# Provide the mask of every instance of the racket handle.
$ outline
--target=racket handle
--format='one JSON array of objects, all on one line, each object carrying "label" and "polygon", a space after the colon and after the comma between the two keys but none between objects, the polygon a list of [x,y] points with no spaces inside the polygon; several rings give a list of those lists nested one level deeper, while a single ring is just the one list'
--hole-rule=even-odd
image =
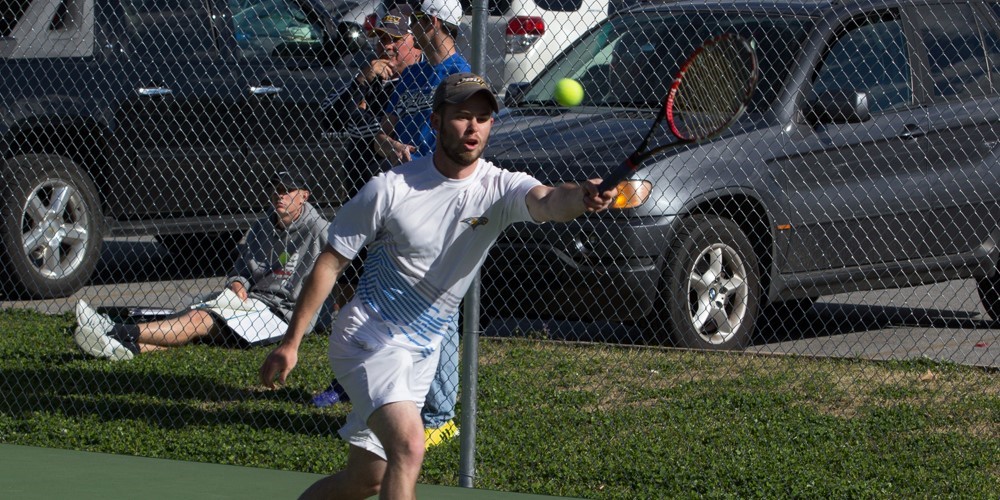
[{"label": "racket handle", "polygon": [[637,166],[630,157],[624,161],[604,178],[598,188],[598,192],[602,193],[615,187],[623,180],[636,170]]}]

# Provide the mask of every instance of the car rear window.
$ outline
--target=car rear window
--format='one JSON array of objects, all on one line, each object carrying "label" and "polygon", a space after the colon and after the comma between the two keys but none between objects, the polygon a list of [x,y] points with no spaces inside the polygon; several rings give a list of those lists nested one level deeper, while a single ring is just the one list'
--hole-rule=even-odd
[{"label": "car rear window", "polygon": [[30,4],[32,0],[5,0],[6,7],[0,13],[0,37],[9,37],[17,24]]},{"label": "car rear window", "polygon": [[553,11],[572,12],[578,11],[582,5],[582,0],[535,0],[536,5],[541,9]]},{"label": "car rear window", "polygon": [[991,85],[984,45],[974,21],[976,17],[969,4],[925,5],[919,7],[924,24],[920,29],[920,35],[926,48],[927,56],[926,64],[933,83],[933,93],[935,97],[968,97],[989,94]]}]

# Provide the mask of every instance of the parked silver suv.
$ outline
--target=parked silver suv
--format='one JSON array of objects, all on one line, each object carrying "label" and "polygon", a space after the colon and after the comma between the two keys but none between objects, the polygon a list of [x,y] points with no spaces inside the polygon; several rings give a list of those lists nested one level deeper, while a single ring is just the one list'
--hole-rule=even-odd
[{"label": "parked silver suv", "polygon": [[[760,61],[761,79],[747,114],[725,135],[708,143],[676,149],[651,159],[621,185],[616,208],[562,225],[522,225],[506,234],[483,267],[483,310],[490,315],[630,321],[658,339],[691,348],[737,349],[750,343],[758,315],[771,305],[770,314],[799,314],[821,295],[975,278],[984,308],[996,320],[1000,320],[1000,46],[1000,2],[948,0],[850,0],[824,3],[811,0],[722,1],[683,0],[648,3],[609,19],[548,67],[507,109],[494,127],[486,157],[504,168],[529,172],[546,182],[578,181],[606,174],[634,150],[659,108],[680,62],[706,39],[730,31],[752,40]],[[581,106],[561,107],[552,98],[557,81],[566,77],[578,79],[586,91]]]}]

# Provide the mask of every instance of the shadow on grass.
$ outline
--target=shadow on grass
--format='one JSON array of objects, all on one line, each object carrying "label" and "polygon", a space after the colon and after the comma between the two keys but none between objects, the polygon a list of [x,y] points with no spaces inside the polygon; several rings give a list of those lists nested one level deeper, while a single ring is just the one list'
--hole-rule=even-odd
[{"label": "shadow on grass", "polygon": [[170,431],[194,425],[223,426],[240,425],[259,430],[277,430],[294,429],[296,434],[329,437],[344,424],[345,416],[317,410],[311,404],[311,394],[299,388],[284,388],[274,391],[225,384],[200,376],[112,369],[106,372],[107,363],[95,362],[95,368],[72,366],[81,359],[90,359],[83,355],[64,354],[42,359],[43,368],[7,368],[0,379],[0,390],[5,396],[0,401],[0,412],[11,414],[47,413],[57,409],[68,417],[96,417],[103,421],[138,420]]},{"label": "shadow on grass", "polygon": [[[755,329],[753,345],[763,345],[767,343],[818,338],[901,327],[930,328],[957,330],[981,330],[1000,329],[1000,321],[986,319],[975,312],[851,304],[818,303],[808,308],[790,308],[782,310],[765,309],[759,316]],[[529,338],[637,345],[670,345],[634,324],[600,321],[593,322],[555,319],[527,319],[511,317],[497,317],[483,325],[483,336]]]}]

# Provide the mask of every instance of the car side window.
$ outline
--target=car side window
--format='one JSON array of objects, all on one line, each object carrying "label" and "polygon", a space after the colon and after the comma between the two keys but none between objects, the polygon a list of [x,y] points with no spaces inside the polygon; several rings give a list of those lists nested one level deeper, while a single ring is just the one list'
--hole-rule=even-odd
[{"label": "car side window", "polygon": [[8,0],[4,9],[0,13],[0,38],[6,37],[10,36],[13,30],[31,2],[31,0]]},{"label": "car side window", "polygon": [[214,56],[216,51],[214,36],[210,26],[210,14],[204,0],[123,0],[122,4],[133,31],[132,53],[141,58],[160,60],[180,60],[205,58]]},{"label": "car side window", "polygon": [[893,12],[854,21],[843,28],[841,35],[832,42],[822,60],[813,81],[813,96],[832,91],[861,91],[869,93],[869,110],[873,113],[909,105],[912,99],[911,71],[902,23]]},{"label": "car side window", "polygon": [[925,5],[918,7],[922,21],[919,32],[926,50],[926,58],[925,63],[932,82],[933,96],[938,97],[965,97],[985,95],[990,92],[990,77],[987,69],[984,45],[974,21],[976,17],[969,4]]},{"label": "car side window", "polygon": [[320,28],[312,24],[303,10],[293,3],[282,0],[229,0],[232,16],[233,29],[240,55],[245,58],[268,57],[278,57],[304,53],[310,48],[319,50],[323,43],[323,33]]}]

